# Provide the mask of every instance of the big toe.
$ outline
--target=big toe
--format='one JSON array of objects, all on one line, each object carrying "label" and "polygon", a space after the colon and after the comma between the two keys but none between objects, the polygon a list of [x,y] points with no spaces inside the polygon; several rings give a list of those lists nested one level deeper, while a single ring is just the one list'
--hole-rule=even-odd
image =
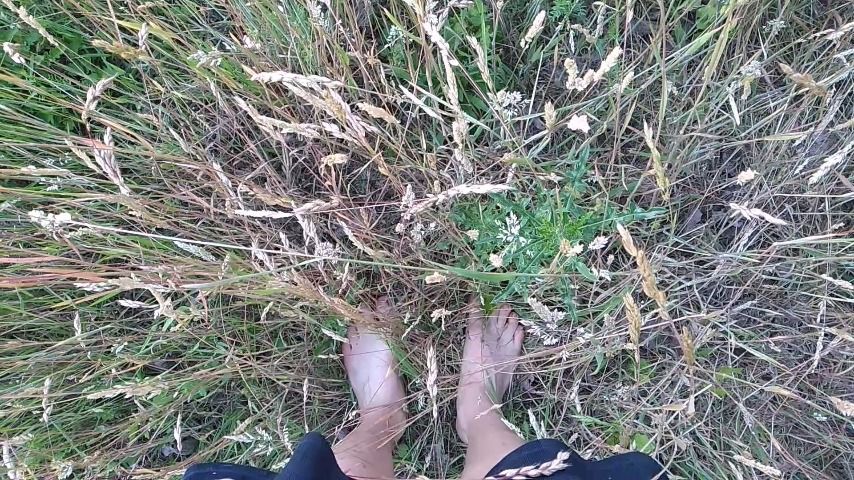
[{"label": "big toe", "polygon": [[474,302],[470,302],[467,308],[467,337],[472,340],[480,341],[483,333],[483,325],[484,317],[482,309]]}]

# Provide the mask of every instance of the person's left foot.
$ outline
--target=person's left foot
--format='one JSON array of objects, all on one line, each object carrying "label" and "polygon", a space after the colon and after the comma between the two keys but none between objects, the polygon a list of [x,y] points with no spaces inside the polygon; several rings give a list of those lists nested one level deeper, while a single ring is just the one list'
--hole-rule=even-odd
[{"label": "person's left foot", "polygon": [[[363,423],[370,418],[382,424],[384,420],[386,429],[398,429],[402,432],[406,416],[404,409],[404,388],[397,370],[396,361],[388,344],[378,332],[371,330],[369,326],[354,326],[349,327],[348,336],[349,343],[345,343],[342,350],[345,366],[351,387],[357,399]],[[377,301],[373,311],[364,313],[371,318],[378,316],[386,317],[394,312],[386,296]]]}]

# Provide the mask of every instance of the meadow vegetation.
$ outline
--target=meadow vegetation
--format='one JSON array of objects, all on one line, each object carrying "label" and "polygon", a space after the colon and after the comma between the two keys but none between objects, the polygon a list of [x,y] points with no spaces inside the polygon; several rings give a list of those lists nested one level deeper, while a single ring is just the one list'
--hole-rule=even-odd
[{"label": "meadow vegetation", "polygon": [[592,459],[634,449],[655,455],[675,478],[854,479],[854,187],[850,157],[854,148],[854,5],[832,0],[449,0],[130,0],[0,0],[0,293],[0,439],[7,478],[171,478],[198,461],[233,461],[273,469],[283,466],[303,433],[315,429],[333,439],[345,434],[357,414],[338,355],[348,324],[366,321],[358,306],[388,294],[400,314],[382,320],[406,380],[411,425],[396,455],[400,477],[453,478],[461,472],[463,447],[454,431],[454,399],[464,327],[460,312],[472,294],[488,309],[509,301],[524,319],[528,339],[505,415],[525,438],[557,437]]}]

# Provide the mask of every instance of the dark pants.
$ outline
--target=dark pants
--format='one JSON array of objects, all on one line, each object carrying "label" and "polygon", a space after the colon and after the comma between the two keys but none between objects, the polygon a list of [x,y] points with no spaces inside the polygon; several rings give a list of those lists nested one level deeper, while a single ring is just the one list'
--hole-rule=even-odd
[{"label": "dark pants", "polygon": [[[617,455],[600,461],[589,461],[582,458],[560,441],[550,439],[531,441],[511,452],[489,472],[490,477],[506,470],[532,465],[538,465],[554,460],[559,452],[570,451],[567,468],[556,472],[548,478],[558,480],[638,480],[667,479],[658,463],[647,455],[636,452]],[[257,468],[223,463],[198,464],[187,469],[183,480],[214,480],[221,479],[244,480],[350,480],[339,468],[329,443],[319,434],[313,432],[306,435],[283,470],[278,474]]]}]

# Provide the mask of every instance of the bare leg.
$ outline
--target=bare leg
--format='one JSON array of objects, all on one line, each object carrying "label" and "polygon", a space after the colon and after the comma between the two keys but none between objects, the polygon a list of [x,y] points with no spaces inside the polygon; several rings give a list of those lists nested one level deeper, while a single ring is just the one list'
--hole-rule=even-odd
[{"label": "bare leg", "polygon": [[507,304],[501,306],[486,319],[479,306],[473,306],[469,315],[457,401],[457,430],[462,440],[468,444],[462,480],[482,479],[503,457],[523,444],[523,440],[503,423],[499,405],[510,385],[511,376],[520,355],[524,332],[518,321],[518,317]]},{"label": "bare leg", "polygon": [[[394,479],[392,456],[394,448],[405,427],[406,417],[404,410],[404,389],[397,370],[393,354],[384,339],[378,334],[365,328],[351,327],[348,336],[349,343],[344,345],[343,352],[345,366],[351,386],[357,398],[360,414],[360,424],[339,443],[332,448],[339,466],[346,475],[357,479]],[[383,298],[377,301],[376,312],[381,315],[387,315],[392,311],[387,299]]]}]

